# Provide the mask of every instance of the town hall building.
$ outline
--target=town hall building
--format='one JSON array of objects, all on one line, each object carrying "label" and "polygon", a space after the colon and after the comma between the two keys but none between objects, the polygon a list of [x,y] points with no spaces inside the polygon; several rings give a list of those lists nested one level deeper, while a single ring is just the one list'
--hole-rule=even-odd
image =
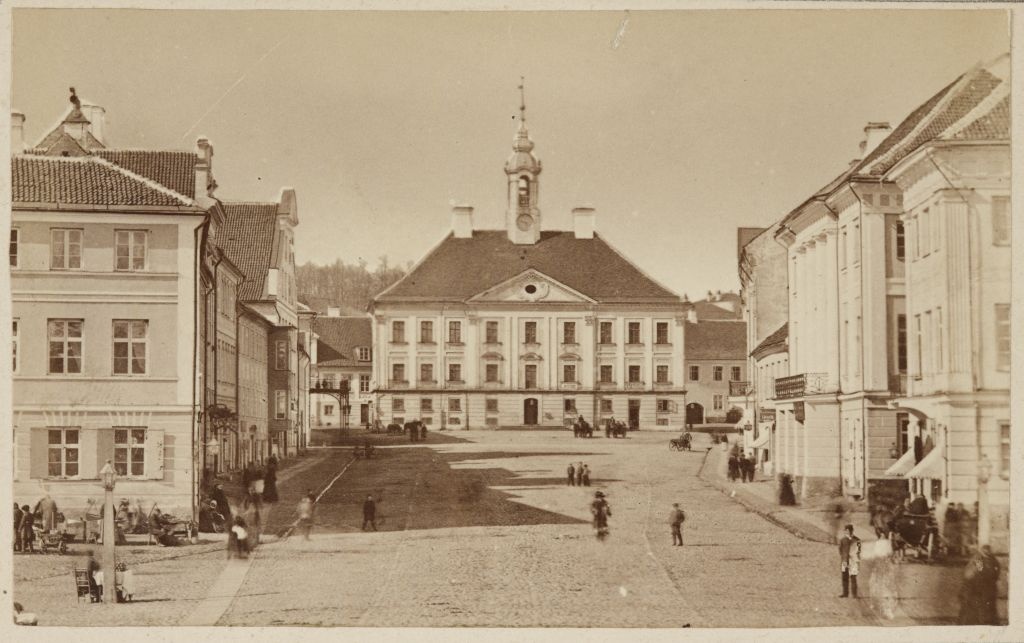
[{"label": "town hall building", "polygon": [[508,185],[505,230],[474,230],[472,206],[454,206],[451,232],[398,282],[374,298],[369,306],[373,317],[373,380],[377,418],[385,424],[420,419],[432,429],[523,426],[562,427],[580,415],[595,424],[612,417],[643,429],[682,429],[685,404],[683,364],[685,322],[688,303],[649,277],[596,233],[594,208],[573,209],[573,230],[543,230],[539,195],[541,164],[534,154],[521,104],[519,125],[505,170]]}]

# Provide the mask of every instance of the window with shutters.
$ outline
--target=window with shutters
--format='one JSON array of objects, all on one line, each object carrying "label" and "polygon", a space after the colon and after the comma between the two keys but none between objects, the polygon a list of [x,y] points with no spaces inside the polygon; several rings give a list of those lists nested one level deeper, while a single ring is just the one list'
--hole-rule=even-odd
[{"label": "window with shutters", "polygon": [[662,413],[666,413],[671,411],[671,401],[667,399],[657,399],[656,402],[656,408],[657,412]]},{"label": "window with shutters", "polygon": [[48,320],[48,372],[52,374],[78,374],[82,372],[83,320]]},{"label": "window with shutters", "polygon": [[82,268],[82,249],[83,229],[51,229],[51,241],[50,264],[51,270],[78,270]]},{"label": "window with shutters", "polygon": [[113,320],[113,374],[118,375],[143,375],[147,374],[148,332],[148,320]]},{"label": "window with shutters", "polygon": [[47,450],[47,477],[77,477],[79,473],[80,451],[79,444],[80,430],[76,428],[48,429]]},{"label": "window with shutters", "polygon": [[115,235],[115,271],[144,271],[146,267],[147,257],[148,235],[146,231],[134,230],[116,230]]},{"label": "window with shutters", "polygon": [[131,427],[122,428],[114,427],[114,467],[117,475],[125,477],[141,477],[145,476],[146,429]]}]

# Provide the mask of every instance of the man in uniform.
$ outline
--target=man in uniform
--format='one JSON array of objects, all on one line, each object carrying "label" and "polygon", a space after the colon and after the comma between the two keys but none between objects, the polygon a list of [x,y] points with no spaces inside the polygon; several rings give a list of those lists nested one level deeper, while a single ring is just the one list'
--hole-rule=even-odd
[{"label": "man in uniform", "polygon": [[858,598],[857,579],[859,572],[859,564],[861,557],[861,540],[854,533],[854,528],[852,524],[846,524],[845,533],[839,542],[839,551],[841,563],[842,583],[843,592],[839,597],[847,597],[852,593],[853,598]]}]

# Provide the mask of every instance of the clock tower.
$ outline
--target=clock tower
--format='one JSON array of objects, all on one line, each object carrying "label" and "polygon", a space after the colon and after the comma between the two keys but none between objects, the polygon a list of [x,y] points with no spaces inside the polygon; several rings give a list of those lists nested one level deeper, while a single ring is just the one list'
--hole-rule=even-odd
[{"label": "clock tower", "polygon": [[506,228],[509,239],[516,244],[536,244],[540,238],[540,211],[538,206],[539,190],[538,177],[542,169],[541,164],[532,153],[534,145],[529,137],[526,125],[524,87],[522,81],[519,87],[521,97],[519,125],[513,143],[513,152],[505,165],[505,172],[508,178],[508,208],[506,214]]}]

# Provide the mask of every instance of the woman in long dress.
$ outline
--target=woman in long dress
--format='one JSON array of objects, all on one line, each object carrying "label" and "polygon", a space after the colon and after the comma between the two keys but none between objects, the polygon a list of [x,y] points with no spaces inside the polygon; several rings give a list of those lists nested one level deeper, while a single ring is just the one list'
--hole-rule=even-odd
[{"label": "woman in long dress", "polygon": [[598,539],[603,539],[608,533],[608,518],[611,514],[610,507],[605,498],[604,493],[598,490],[595,494],[595,498],[591,505],[591,510],[593,517],[593,524],[597,534]]}]

